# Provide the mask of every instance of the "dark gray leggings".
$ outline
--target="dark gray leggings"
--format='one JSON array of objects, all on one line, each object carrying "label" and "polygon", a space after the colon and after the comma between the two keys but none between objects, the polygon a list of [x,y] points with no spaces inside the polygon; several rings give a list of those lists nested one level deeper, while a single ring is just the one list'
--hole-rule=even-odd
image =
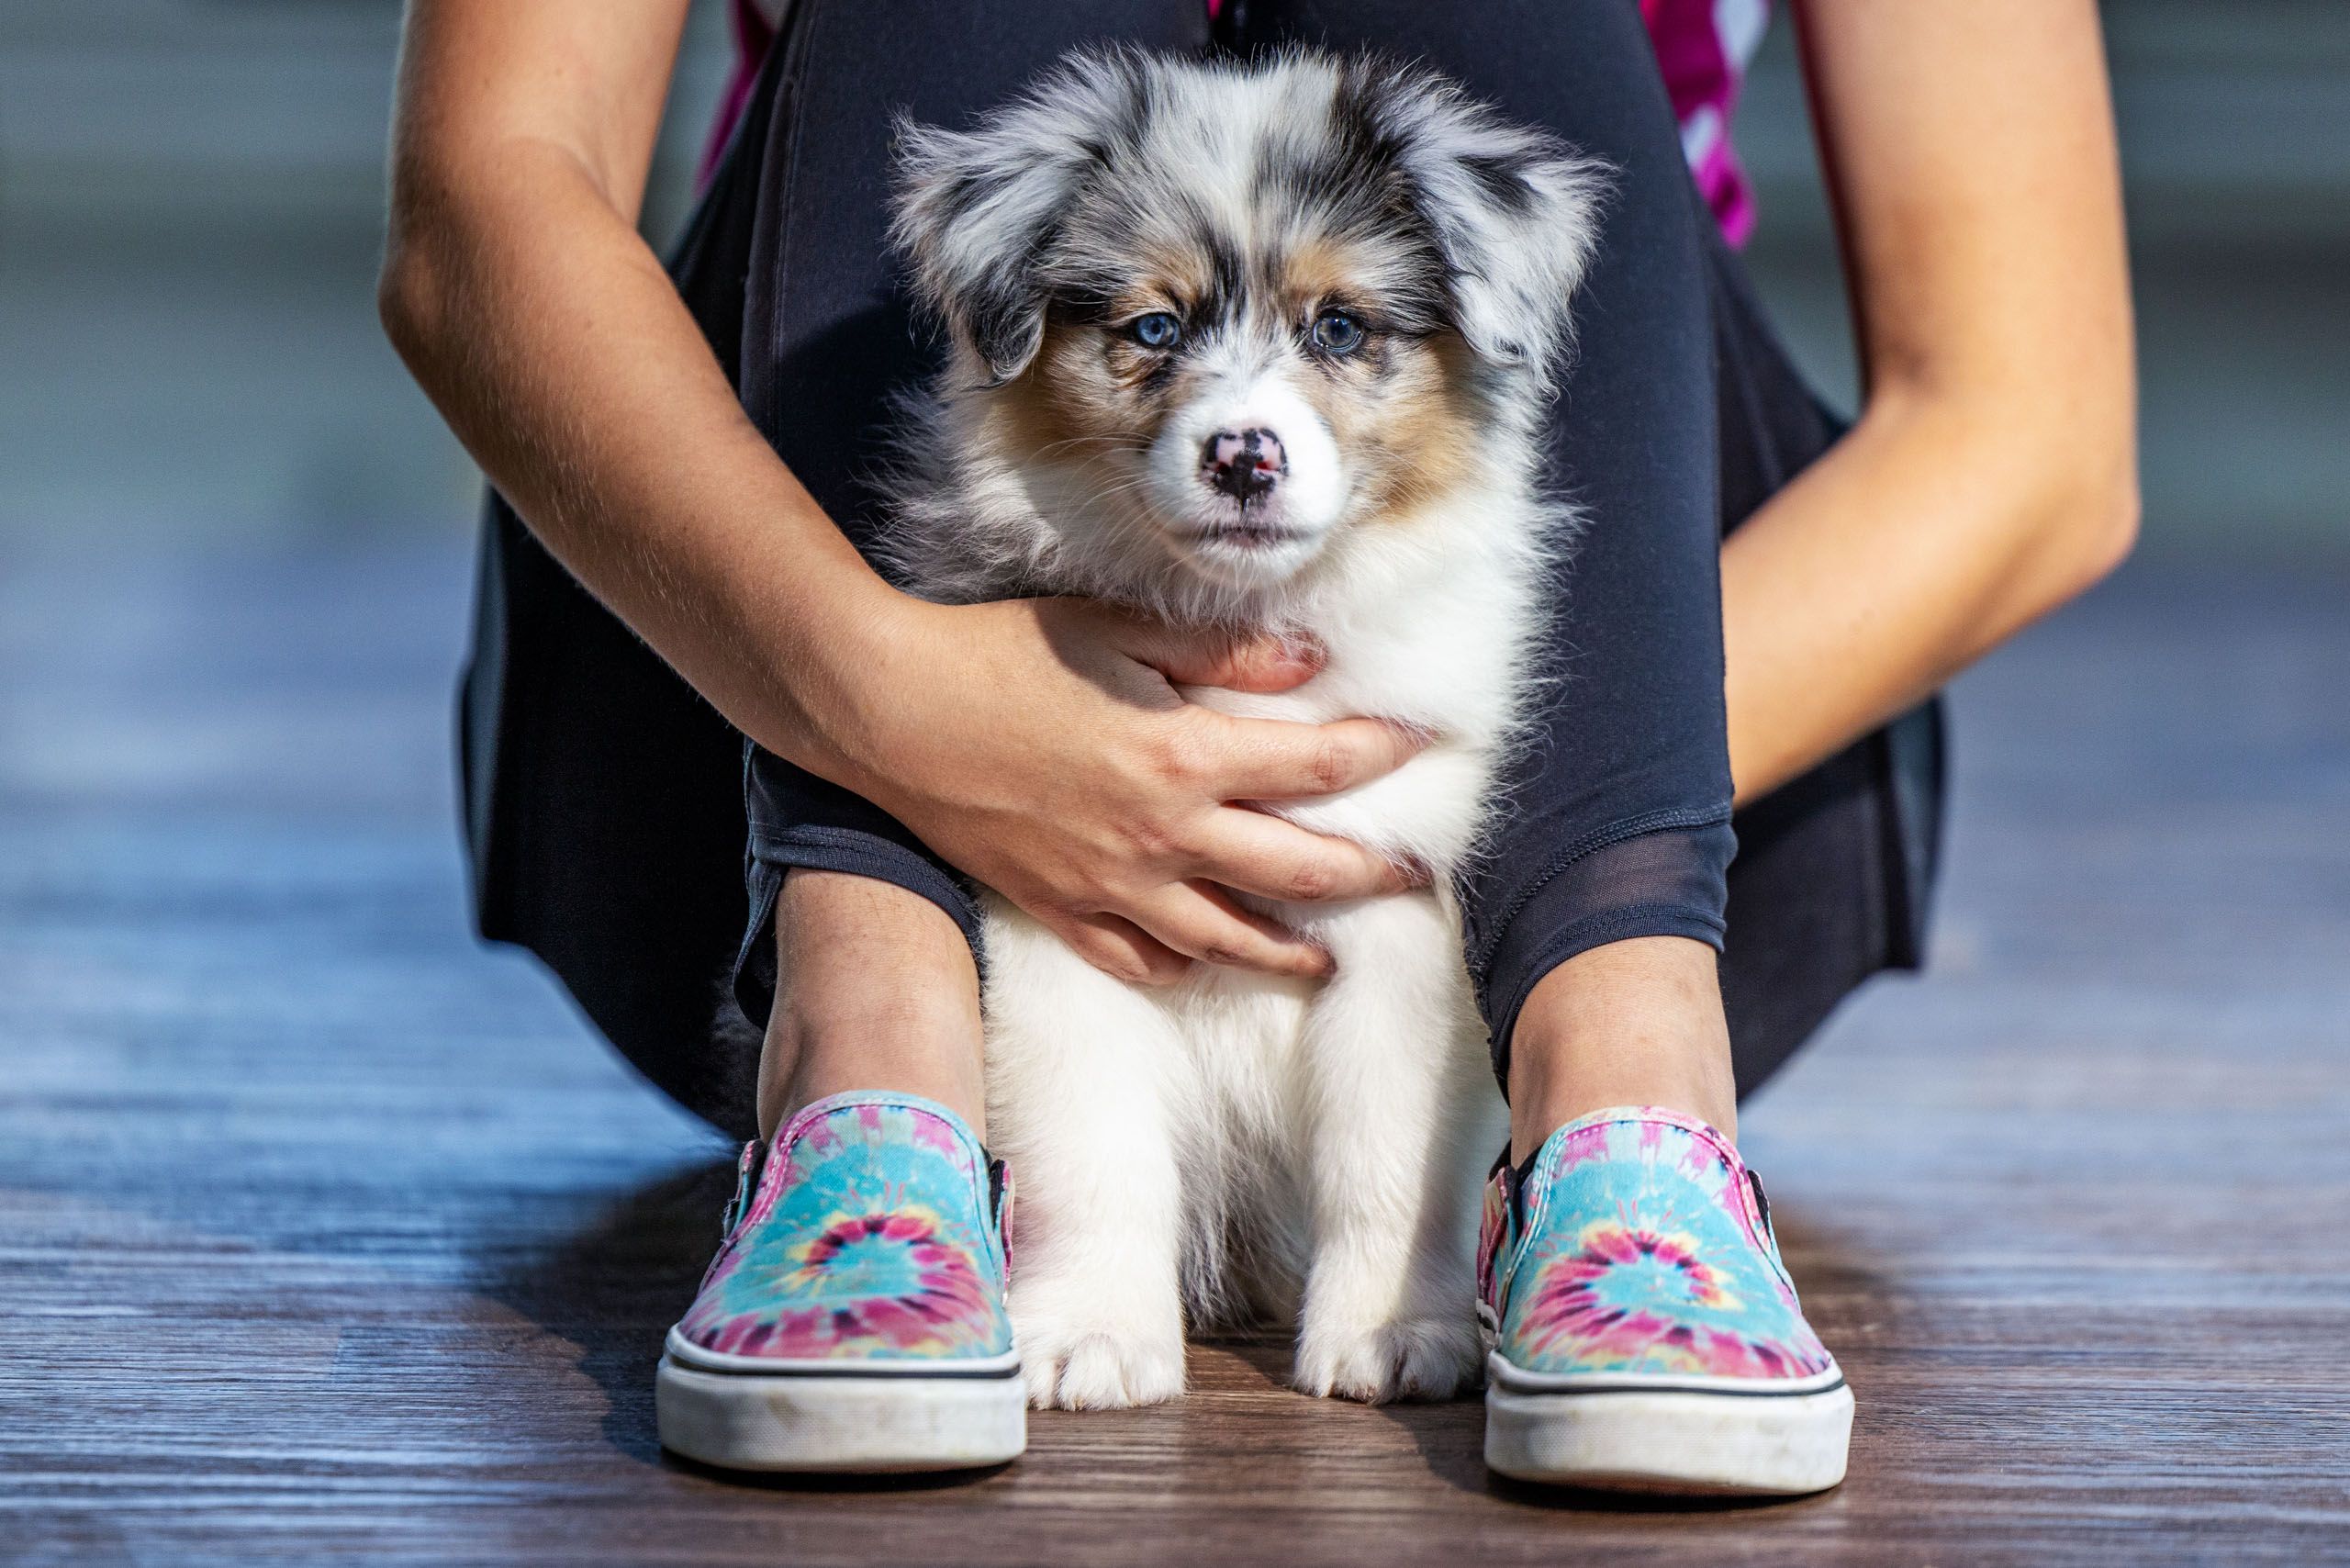
[{"label": "dark gray leggings", "polygon": [[[1464,890],[1469,962],[1502,1065],[1516,1014],[1536,980],[1565,958],[1616,939],[1673,934],[1719,946],[1741,1086],[1767,1075],[1851,988],[1878,968],[1915,961],[1937,817],[1938,735],[1930,711],[1867,739],[1731,823],[1717,566],[1721,537],[1834,439],[1834,427],[1789,368],[1689,179],[1649,39],[1632,0],[1249,0],[1237,49],[1292,40],[1426,58],[1515,117],[1547,126],[1616,170],[1598,256],[1576,307],[1579,353],[1550,427],[1550,459],[1592,520],[1553,601],[1547,648],[1559,673],[1494,848]],[[871,526],[868,475],[891,391],[925,373],[936,350],[912,322],[885,238],[892,116],[959,126],[1010,95],[1069,47],[1112,39],[1177,50],[1211,45],[1202,0],[798,0],[677,267],[678,279],[760,430],[853,539]],[[715,727],[677,708],[673,677],[648,667],[500,510],[488,540],[483,637],[500,660],[468,690],[468,787],[484,930],[539,950],[632,1059],[696,1109],[739,1126],[746,1042],[711,1039],[682,1019],[715,921],[708,874],[701,767]],[[744,766],[749,919],[734,960],[734,994],[763,1023],[773,995],[772,907],[790,867],[845,870],[893,881],[933,900],[977,935],[968,884],[871,803],[752,746]]]}]

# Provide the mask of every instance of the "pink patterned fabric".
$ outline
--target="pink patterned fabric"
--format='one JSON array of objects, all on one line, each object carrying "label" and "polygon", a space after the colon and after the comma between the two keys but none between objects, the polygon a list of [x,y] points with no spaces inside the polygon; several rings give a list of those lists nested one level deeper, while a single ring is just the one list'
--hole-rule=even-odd
[{"label": "pink patterned fabric", "polygon": [[1683,149],[1697,184],[1731,244],[1742,244],[1752,231],[1755,213],[1751,187],[1738,160],[1729,133],[1744,73],[1768,23],[1768,0],[1641,0],[1641,12],[1655,46],[1668,94],[1681,127]]},{"label": "pink patterned fabric", "polygon": [[[1767,24],[1769,0],[1639,0],[1642,16],[1653,42],[1693,175],[1731,244],[1742,244],[1753,230],[1754,211],[1751,191],[1733,148],[1729,130],[1744,73]],[[789,0],[734,0],[733,17],[738,48],[736,64],[703,154],[700,175],[708,179],[738,121],[762,60],[774,36],[774,21]],[[1203,0],[1212,18],[1222,0]]]},{"label": "pink patterned fabric", "polygon": [[[775,35],[775,26],[757,0],[734,0],[731,12],[736,45],[735,62],[705,144],[698,170],[697,185],[706,184],[715,169],[747,104],[758,71]],[[774,12],[780,14],[779,3]]]}]

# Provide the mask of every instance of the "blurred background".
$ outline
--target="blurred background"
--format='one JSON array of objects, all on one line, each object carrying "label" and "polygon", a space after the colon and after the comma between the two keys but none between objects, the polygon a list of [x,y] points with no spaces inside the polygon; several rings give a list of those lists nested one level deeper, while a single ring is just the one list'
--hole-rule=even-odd
[{"label": "blurred background", "polygon": [[[137,539],[195,546],[456,533],[471,521],[474,476],[379,337],[370,298],[381,224],[384,133],[399,9],[394,0],[10,0],[0,13],[0,539],[12,548]],[[2116,0],[2106,7],[2131,199],[2144,353],[2146,545],[2154,555],[2284,561],[2350,552],[2350,10],[2336,0]],[[1849,398],[1852,359],[1786,25],[1775,22],[1742,111],[1740,141],[1761,188],[1764,218],[1751,257],[1801,355],[1830,391]],[[684,213],[692,159],[727,62],[722,6],[702,4],[691,28],[646,231],[665,239]]]}]

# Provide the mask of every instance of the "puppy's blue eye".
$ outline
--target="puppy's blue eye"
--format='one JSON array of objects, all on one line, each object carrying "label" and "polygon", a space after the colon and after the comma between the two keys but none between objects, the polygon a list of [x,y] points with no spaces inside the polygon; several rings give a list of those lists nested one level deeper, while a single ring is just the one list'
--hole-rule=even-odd
[{"label": "puppy's blue eye", "polygon": [[1170,349],[1181,337],[1181,325],[1174,315],[1165,312],[1153,312],[1141,317],[1130,324],[1128,330],[1136,342],[1147,348],[1158,350]]},{"label": "puppy's blue eye", "polygon": [[1332,354],[1342,355],[1351,353],[1361,346],[1368,334],[1366,327],[1359,318],[1348,312],[1333,310],[1322,313],[1314,321],[1311,330],[1312,342],[1316,348]]}]

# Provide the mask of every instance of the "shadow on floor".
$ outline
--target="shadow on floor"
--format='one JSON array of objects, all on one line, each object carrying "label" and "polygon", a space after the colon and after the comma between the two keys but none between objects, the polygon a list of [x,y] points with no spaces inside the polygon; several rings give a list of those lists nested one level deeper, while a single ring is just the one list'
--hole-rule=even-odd
[{"label": "shadow on floor", "polygon": [[654,1413],[654,1375],[667,1328],[684,1311],[719,1242],[718,1221],[734,1180],[732,1160],[715,1159],[672,1171],[623,1194],[596,1213],[588,1223],[546,1248],[526,1249],[484,1280],[487,1293],[577,1350],[576,1367],[600,1389],[607,1405],[602,1434],[615,1450],[643,1464],[676,1464],[659,1447]]}]

